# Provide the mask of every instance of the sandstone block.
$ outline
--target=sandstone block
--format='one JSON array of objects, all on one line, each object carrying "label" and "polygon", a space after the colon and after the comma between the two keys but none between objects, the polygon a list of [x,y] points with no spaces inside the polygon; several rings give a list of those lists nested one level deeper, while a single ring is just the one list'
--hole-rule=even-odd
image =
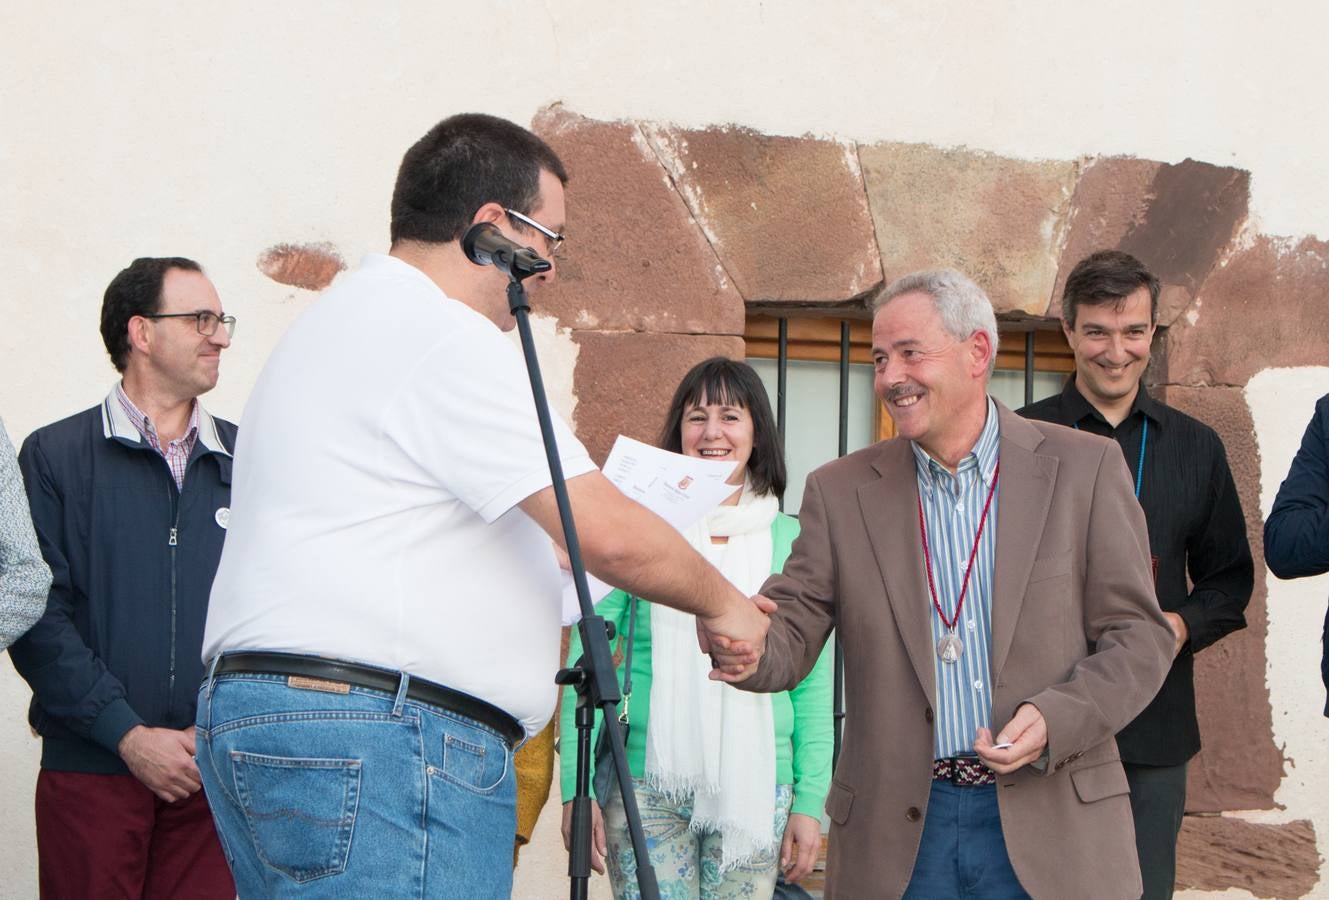
[{"label": "sandstone block", "polygon": [[860,146],[859,151],[886,281],[918,269],[951,266],[965,272],[986,290],[999,313],[1017,311],[1043,316],[1052,295],[1079,163],[1062,161],[1023,161],[962,149],[944,150],[924,145],[887,143]]},{"label": "sandstone block", "polygon": [[740,337],[583,331],[572,334],[579,347],[574,387],[577,397],[576,432],[598,464],[602,464],[619,433],[654,444],[665,417],[670,399],[683,375],[695,364],[714,355],[742,359],[745,351]]},{"label": "sandstone block", "polygon": [[882,279],[876,241],[854,144],[810,138],[774,137],[739,128],[684,130],[662,125],[643,125],[644,132],[746,301],[835,302],[864,294]]},{"label": "sandstone block", "polygon": [[744,315],[742,298],[636,123],[593,121],[554,106],[538,114],[532,128],[556,150],[569,172],[565,254],[557,263],[558,280],[538,292],[539,311],[556,316],[563,326],[578,329],[623,330],[709,334],[742,334]]}]

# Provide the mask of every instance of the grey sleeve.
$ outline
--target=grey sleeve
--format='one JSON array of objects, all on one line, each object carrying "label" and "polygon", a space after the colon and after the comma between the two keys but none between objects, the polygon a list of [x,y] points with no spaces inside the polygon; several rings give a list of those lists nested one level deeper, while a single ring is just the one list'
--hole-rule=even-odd
[{"label": "grey sleeve", "polygon": [[45,610],[48,592],[52,581],[51,573],[41,554],[32,521],[26,493],[12,444],[4,428],[0,422],[0,651],[7,647],[36,623]]}]

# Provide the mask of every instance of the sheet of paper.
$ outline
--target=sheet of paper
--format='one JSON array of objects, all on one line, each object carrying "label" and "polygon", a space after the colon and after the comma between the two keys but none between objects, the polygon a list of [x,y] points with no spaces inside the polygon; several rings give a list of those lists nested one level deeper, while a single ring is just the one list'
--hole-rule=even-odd
[{"label": "sheet of paper", "polygon": [[[604,475],[630,498],[654,512],[679,531],[693,524],[734,492],[735,486],[724,483],[734,470],[733,462],[709,460],[670,452],[621,435],[617,439],[602,470]],[[571,574],[564,572],[563,614],[565,625],[580,620],[580,610]],[[587,574],[591,603],[597,602],[613,590],[612,586]]]}]

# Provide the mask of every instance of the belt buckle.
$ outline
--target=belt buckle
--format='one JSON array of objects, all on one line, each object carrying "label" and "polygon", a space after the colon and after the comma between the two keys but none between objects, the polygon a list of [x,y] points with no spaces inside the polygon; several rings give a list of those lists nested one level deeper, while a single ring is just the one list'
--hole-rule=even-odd
[{"label": "belt buckle", "polygon": [[995,783],[995,772],[992,776],[978,757],[953,757],[945,761],[949,766],[949,780],[954,786],[963,787],[979,786]]}]

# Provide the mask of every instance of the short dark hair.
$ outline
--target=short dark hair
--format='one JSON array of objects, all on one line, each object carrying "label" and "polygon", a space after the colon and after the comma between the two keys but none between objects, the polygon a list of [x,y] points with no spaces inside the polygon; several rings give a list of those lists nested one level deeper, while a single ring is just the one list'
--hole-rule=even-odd
[{"label": "short dark hair", "polygon": [[438,123],[406,152],[400,165],[391,203],[391,242],[416,241],[427,243],[445,243],[459,239],[472,220],[476,211],[487,202],[495,202],[522,213],[530,213],[538,199],[540,171],[549,170],[564,184],[569,180],[561,160],[541,138],[512,122],[490,115],[470,113],[451,116]]},{"label": "short dark hair", "polygon": [[764,386],[755,370],[748,364],[723,357],[713,357],[696,365],[683,377],[674,394],[658,442],[662,448],[674,452],[681,452],[681,427],[685,409],[702,401],[747,409],[753,424],[753,449],[747,465],[747,473],[755,493],[783,496],[787,480],[782,443]]},{"label": "short dark hair", "polygon": [[1157,321],[1157,309],[1161,286],[1159,281],[1136,256],[1117,250],[1106,250],[1094,253],[1080,261],[1074,268],[1067,279],[1063,293],[1062,318],[1070,328],[1074,329],[1078,307],[1082,304],[1096,306],[1108,303],[1121,304],[1129,294],[1144,286],[1148,287],[1151,301],[1150,318],[1151,324]]},{"label": "short dark hair", "polygon": [[167,272],[172,269],[202,272],[202,267],[195,261],[181,257],[154,258],[144,257],[135,260],[115,276],[105,291],[101,310],[100,329],[104,344],[117,370],[123,373],[127,367],[130,348],[127,330],[129,320],[134,317],[150,315],[160,311],[164,279]]}]

